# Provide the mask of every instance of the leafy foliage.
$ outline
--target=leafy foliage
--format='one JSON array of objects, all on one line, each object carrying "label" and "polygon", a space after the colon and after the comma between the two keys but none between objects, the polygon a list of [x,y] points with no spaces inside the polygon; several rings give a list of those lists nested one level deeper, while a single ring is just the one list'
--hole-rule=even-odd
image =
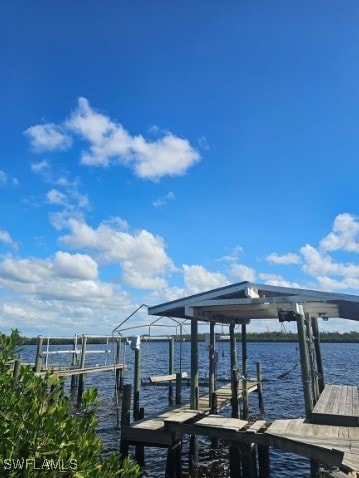
[{"label": "leafy foliage", "polygon": [[102,444],[95,431],[96,419],[97,389],[88,389],[83,395],[81,407],[76,413],[72,413],[72,405],[68,397],[62,394],[61,380],[54,374],[49,373],[44,376],[35,375],[28,366],[21,366],[19,375],[15,380],[8,364],[15,358],[16,349],[20,340],[19,332],[15,329],[9,337],[0,333],[0,475],[13,478],[23,476],[30,478],[46,476],[68,478],[110,478],[114,477],[135,478],[141,476],[139,466],[126,458],[122,460],[116,455],[112,454],[108,460],[101,458]]}]

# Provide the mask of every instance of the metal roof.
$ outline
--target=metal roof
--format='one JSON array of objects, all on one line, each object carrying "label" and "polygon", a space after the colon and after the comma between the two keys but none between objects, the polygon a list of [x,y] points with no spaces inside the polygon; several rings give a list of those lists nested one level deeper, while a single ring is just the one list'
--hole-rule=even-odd
[{"label": "metal roof", "polygon": [[359,321],[359,296],[294,288],[257,284],[246,281],[215,289],[154,306],[148,308],[149,315],[153,315],[183,318],[196,318],[200,320],[227,323],[233,322],[240,323],[253,319],[269,319],[278,318],[282,313],[296,311],[297,305],[301,305],[305,313],[312,317],[339,318]]}]

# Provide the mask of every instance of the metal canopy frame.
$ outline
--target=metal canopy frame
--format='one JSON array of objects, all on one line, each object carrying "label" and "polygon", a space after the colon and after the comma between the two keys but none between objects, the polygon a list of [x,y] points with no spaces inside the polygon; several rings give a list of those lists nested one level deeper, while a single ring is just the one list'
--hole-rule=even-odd
[{"label": "metal canopy frame", "polygon": [[219,323],[228,324],[232,323],[241,324],[253,319],[281,319],[284,312],[296,311],[298,303],[302,306],[305,314],[311,317],[338,318],[359,321],[359,296],[318,291],[258,284],[245,281],[162,304],[148,308],[148,314],[153,315],[190,319],[195,318],[200,321],[209,322],[213,321]]}]

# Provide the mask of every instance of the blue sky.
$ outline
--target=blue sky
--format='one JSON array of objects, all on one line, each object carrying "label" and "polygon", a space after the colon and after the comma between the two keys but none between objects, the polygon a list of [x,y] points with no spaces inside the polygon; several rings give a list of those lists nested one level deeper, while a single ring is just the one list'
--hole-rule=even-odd
[{"label": "blue sky", "polygon": [[[108,333],[141,303],[150,305],[243,280],[359,294],[359,214],[358,210],[359,100],[359,4],[354,1],[253,1],[110,1],[30,2],[13,0],[0,4],[1,91],[0,193],[2,206],[0,220],[0,330],[17,327],[25,334]],[[329,321],[325,327],[353,331],[357,324]],[[145,315],[137,316],[137,324],[148,321]],[[267,326],[254,323],[253,329]]]}]

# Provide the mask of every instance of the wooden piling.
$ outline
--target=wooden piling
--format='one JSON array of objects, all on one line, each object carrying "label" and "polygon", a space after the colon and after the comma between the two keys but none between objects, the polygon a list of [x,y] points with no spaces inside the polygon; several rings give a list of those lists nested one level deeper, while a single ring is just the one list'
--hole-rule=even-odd
[{"label": "wooden piling", "polygon": [[319,392],[321,393],[325,386],[325,382],[324,371],[321,353],[320,342],[320,336],[317,317],[311,317],[311,323],[313,334],[314,345],[315,349],[317,366],[318,380]]},{"label": "wooden piling", "polygon": [[[198,364],[198,321],[196,318],[192,318],[191,321],[191,377],[190,400],[190,405],[192,410],[198,410],[199,404],[198,400],[199,396]],[[189,469],[193,471],[197,467],[198,461],[198,439],[196,435],[190,435],[189,458]]]},{"label": "wooden piling", "polygon": [[263,391],[263,386],[262,371],[261,364],[257,361],[256,368],[257,379],[258,395],[258,399],[259,409],[262,415],[264,414],[264,410]]},{"label": "wooden piling", "polygon": [[319,390],[318,377],[316,355],[314,343],[313,333],[310,319],[307,313],[305,319],[305,324],[307,335],[307,343],[310,369],[311,373],[312,390],[313,398],[313,403],[316,403],[319,397]]},{"label": "wooden piling", "polygon": [[240,445],[241,453],[242,469],[242,473],[243,477],[248,478],[257,478],[256,468],[255,463],[255,455],[253,454],[254,446],[253,444],[244,443]]},{"label": "wooden piling", "polygon": [[167,456],[165,476],[167,478],[181,478],[182,476],[181,456],[182,446],[182,439],[178,439],[173,446],[169,446],[167,450]]},{"label": "wooden piling", "polygon": [[[86,348],[87,342],[87,338],[84,334],[82,337],[81,357],[80,360],[80,367],[82,370],[85,366]],[[81,374],[79,375],[78,388],[78,394],[77,399],[78,403],[82,401],[81,400],[84,389],[85,374]]]},{"label": "wooden piling", "polygon": [[199,387],[198,370],[198,320],[192,317],[191,322],[191,378],[190,399],[190,403],[191,409],[196,410],[198,409],[198,402],[197,400]]},{"label": "wooden piling", "polygon": [[19,359],[15,359],[14,364],[13,375],[14,385],[15,387],[18,385],[20,372],[21,364],[21,360]]},{"label": "wooden piling", "polygon": [[122,456],[128,456],[128,450],[129,446],[128,441],[124,439],[124,431],[126,426],[127,428],[130,424],[130,418],[131,400],[132,388],[131,384],[125,384],[123,388],[122,400],[121,415],[121,437],[120,452]]},{"label": "wooden piling", "polygon": [[[168,371],[169,375],[173,375],[174,373],[174,338],[170,336],[169,341],[169,366]],[[173,384],[171,380],[170,379],[169,384],[168,397],[169,405],[173,405],[174,401],[173,392]]]},{"label": "wooden piling", "polygon": [[230,478],[242,478],[241,465],[240,446],[238,442],[230,442],[229,447],[229,462],[230,474]]},{"label": "wooden piling", "polygon": [[190,472],[195,473],[195,470],[197,470],[198,462],[198,437],[195,435],[190,435],[189,452],[189,468]]},{"label": "wooden piling", "polygon": [[310,421],[313,407],[313,400],[311,384],[311,376],[309,362],[309,357],[308,352],[306,331],[305,326],[305,319],[302,306],[297,306],[299,310],[299,313],[297,313],[297,322],[298,336],[300,356],[301,363],[302,379],[305,407],[305,417]]},{"label": "wooden piling", "polygon": [[231,368],[231,386],[232,396],[231,400],[232,410],[232,415],[231,413],[232,418],[239,418],[239,412],[238,389],[238,375],[237,358],[236,345],[235,330],[235,326],[234,322],[229,325],[230,339],[230,346]]},{"label": "wooden piling", "polygon": [[134,380],[133,403],[133,416],[134,420],[138,420],[140,412],[140,397],[141,375],[141,348],[135,350],[135,354],[134,375]]},{"label": "wooden piling", "polygon": [[266,445],[257,445],[258,464],[259,478],[270,478],[270,456],[269,447]]},{"label": "wooden piling", "polygon": [[[121,390],[122,382],[121,378],[122,373],[122,369],[117,369],[115,375],[115,385],[117,389],[117,390]],[[120,364],[121,358],[121,339],[119,338],[117,338],[116,343],[116,365]]]},{"label": "wooden piling", "polygon": [[43,356],[42,351],[43,337],[40,335],[39,334],[37,341],[37,349],[35,363],[34,371],[38,373],[41,371],[42,365],[42,358]]},{"label": "wooden piling", "polygon": [[177,372],[179,373],[176,373],[176,386],[175,403],[177,404],[181,404],[182,400],[182,376],[181,372]]},{"label": "wooden piling", "polygon": [[[74,348],[72,356],[72,361],[71,365],[74,366],[78,366],[77,345],[78,338],[77,333],[74,338]],[[71,378],[71,390],[73,390],[77,387],[78,383],[78,375],[72,375]]]},{"label": "wooden piling", "polygon": [[247,331],[246,324],[242,323],[241,327],[242,349],[242,366],[243,384],[242,389],[243,389],[242,393],[243,397],[243,418],[246,419],[248,418],[249,409],[248,404],[248,390],[247,386],[248,374],[248,369],[247,346]]},{"label": "wooden piling", "polygon": [[215,341],[215,322],[211,321],[210,324],[210,333],[209,356],[209,406],[212,410],[212,399],[216,384],[215,383],[215,370],[216,364]]}]

